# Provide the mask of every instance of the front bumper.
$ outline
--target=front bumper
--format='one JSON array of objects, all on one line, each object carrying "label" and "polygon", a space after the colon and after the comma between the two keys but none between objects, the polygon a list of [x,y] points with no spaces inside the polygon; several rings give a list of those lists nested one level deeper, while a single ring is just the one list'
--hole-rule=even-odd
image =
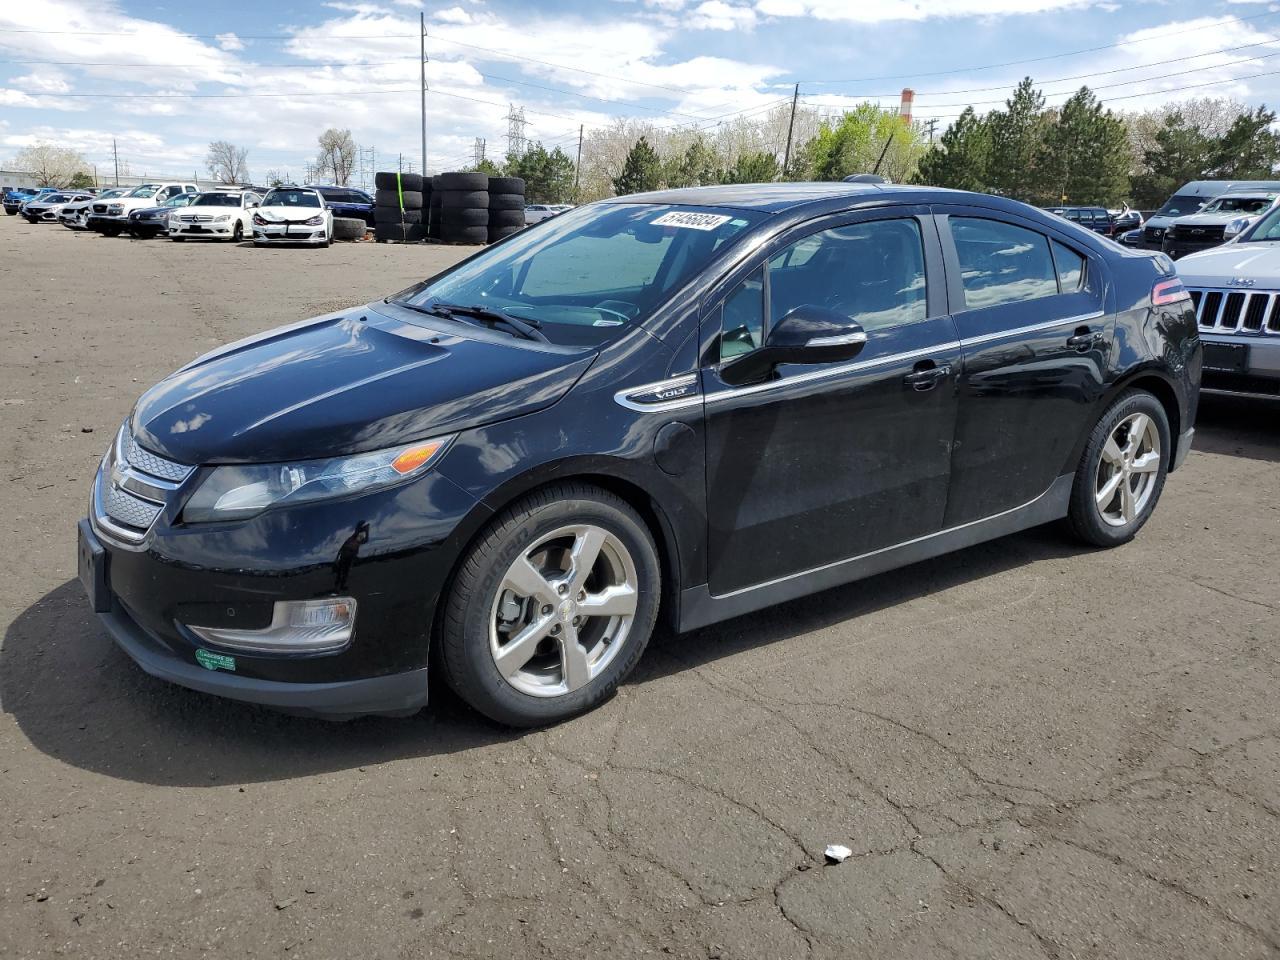
[{"label": "front bumper", "polygon": [[166,227],[170,237],[220,238],[231,238],[234,234],[235,220],[219,223],[212,222],[198,223],[189,223],[181,222],[177,224],[167,223]]},{"label": "front bumper", "polygon": [[323,243],[327,237],[327,225],[314,226],[297,223],[273,223],[262,225],[254,223],[252,227],[254,243],[262,244],[277,242],[312,244]]},{"label": "front bumper", "polygon": [[1280,336],[1273,333],[1253,335],[1227,335],[1202,332],[1201,337],[1206,349],[1206,361],[1202,375],[1202,391],[1211,394],[1240,396],[1255,399],[1280,400]]},{"label": "front bumper", "polygon": [[145,631],[117,601],[110,611],[97,614],[102,626],[120,648],[149,675],[190,689],[229,699],[271,707],[291,713],[340,720],[368,714],[406,716],[422,708],[428,700],[427,667],[394,674],[353,680],[318,683],[298,683],[263,680],[215,669],[208,669],[186,662]]},{"label": "front bumper", "polygon": [[[89,518],[79,522],[81,577],[103,625],[121,647],[149,673],[193,689],[291,711],[336,717],[365,713],[404,714],[425,704],[428,648],[435,610],[458,554],[488,509],[434,470],[405,485],[353,498],[275,509],[246,520],[185,526],[180,520],[181,505],[207,472],[199,469],[176,487],[141,539],[126,541],[104,511],[104,485],[115,490],[113,478],[100,473],[95,479]],[[190,626],[263,630],[270,625],[275,602],[335,597],[354,597],[357,611],[351,639],[343,649],[327,653],[259,653],[211,643],[194,634]]]},{"label": "front bumper", "polygon": [[1220,238],[1205,241],[1172,237],[1166,233],[1161,245],[1162,251],[1172,259],[1176,260],[1193,253],[1211,249],[1222,245],[1224,240]]}]

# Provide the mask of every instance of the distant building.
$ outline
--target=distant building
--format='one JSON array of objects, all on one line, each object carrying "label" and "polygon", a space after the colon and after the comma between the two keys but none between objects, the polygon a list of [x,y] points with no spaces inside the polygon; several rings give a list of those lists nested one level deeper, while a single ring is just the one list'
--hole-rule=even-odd
[{"label": "distant building", "polygon": [[32,174],[20,171],[0,169],[0,191],[13,187],[37,187],[36,179]]}]

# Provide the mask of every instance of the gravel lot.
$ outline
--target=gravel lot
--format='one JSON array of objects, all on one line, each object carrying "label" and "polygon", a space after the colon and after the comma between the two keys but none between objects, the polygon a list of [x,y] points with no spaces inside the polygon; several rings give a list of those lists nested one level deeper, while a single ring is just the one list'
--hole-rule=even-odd
[{"label": "gravel lot", "polygon": [[[660,635],[620,695],[594,713],[548,731],[511,734],[472,715],[442,689],[416,718],[335,725],[281,716],[174,688],[146,677],[97,630],[75,578],[74,531],[98,457],[138,392],[215,343],[398,290],[466,250],[348,243],[319,251],[104,239],[0,217],[4,347],[0,360],[1,526],[12,548],[0,587],[0,956],[536,957],[855,958],[1205,958],[1280,957],[1280,408],[1205,401],[1194,453],[1136,543],[1111,552],[1085,552],[1043,528],[682,637]],[[840,867],[821,863],[829,842],[855,850]]]}]

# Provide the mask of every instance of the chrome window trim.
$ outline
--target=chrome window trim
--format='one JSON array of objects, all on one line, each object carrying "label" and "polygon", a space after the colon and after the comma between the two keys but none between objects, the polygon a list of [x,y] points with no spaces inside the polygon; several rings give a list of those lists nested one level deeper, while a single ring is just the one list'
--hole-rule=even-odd
[{"label": "chrome window trim", "polygon": [[1102,318],[1106,315],[1104,310],[1097,310],[1092,312],[1021,327],[998,331],[974,337],[962,338],[962,344],[968,346],[989,342],[1015,336],[1026,335],[1063,326],[1082,323]]},{"label": "chrome window trim", "polygon": [[945,350],[955,350],[962,346],[959,341],[950,341],[915,350],[892,354],[872,359],[853,361],[849,363],[788,377],[784,380],[729,389],[705,396],[705,402],[710,404],[777,389],[839,376],[851,372],[923,357]]},{"label": "chrome window trim", "polygon": [[673,400],[650,403],[640,403],[629,399],[634,395],[661,391],[667,389],[676,389],[698,384],[698,374],[687,374],[676,377],[624,389],[614,393],[614,400],[624,408],[642,413],[665,412],[693,407],[701,404],[704,399],[700,391],[692,396],[678,398]]}]

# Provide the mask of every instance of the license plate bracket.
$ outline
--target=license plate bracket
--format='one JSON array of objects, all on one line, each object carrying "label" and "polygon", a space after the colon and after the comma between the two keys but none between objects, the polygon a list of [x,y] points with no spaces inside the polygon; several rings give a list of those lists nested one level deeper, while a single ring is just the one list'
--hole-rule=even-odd
[{"label": "license plate bracket", "polygon": [[92,610],[97,613],[109,612],[111,608],[111,598],[107,577],[109,556],[90,528],[88,519],[82,519],[78,525],[77,565],[79,578],[88,596]]},{"label": "license plate bracket", "polygon": [[1204,343],[1203,368],[1219,372],[1240,373],[1247,373],[1249,366],[1249,345],[1243,344]]}]

